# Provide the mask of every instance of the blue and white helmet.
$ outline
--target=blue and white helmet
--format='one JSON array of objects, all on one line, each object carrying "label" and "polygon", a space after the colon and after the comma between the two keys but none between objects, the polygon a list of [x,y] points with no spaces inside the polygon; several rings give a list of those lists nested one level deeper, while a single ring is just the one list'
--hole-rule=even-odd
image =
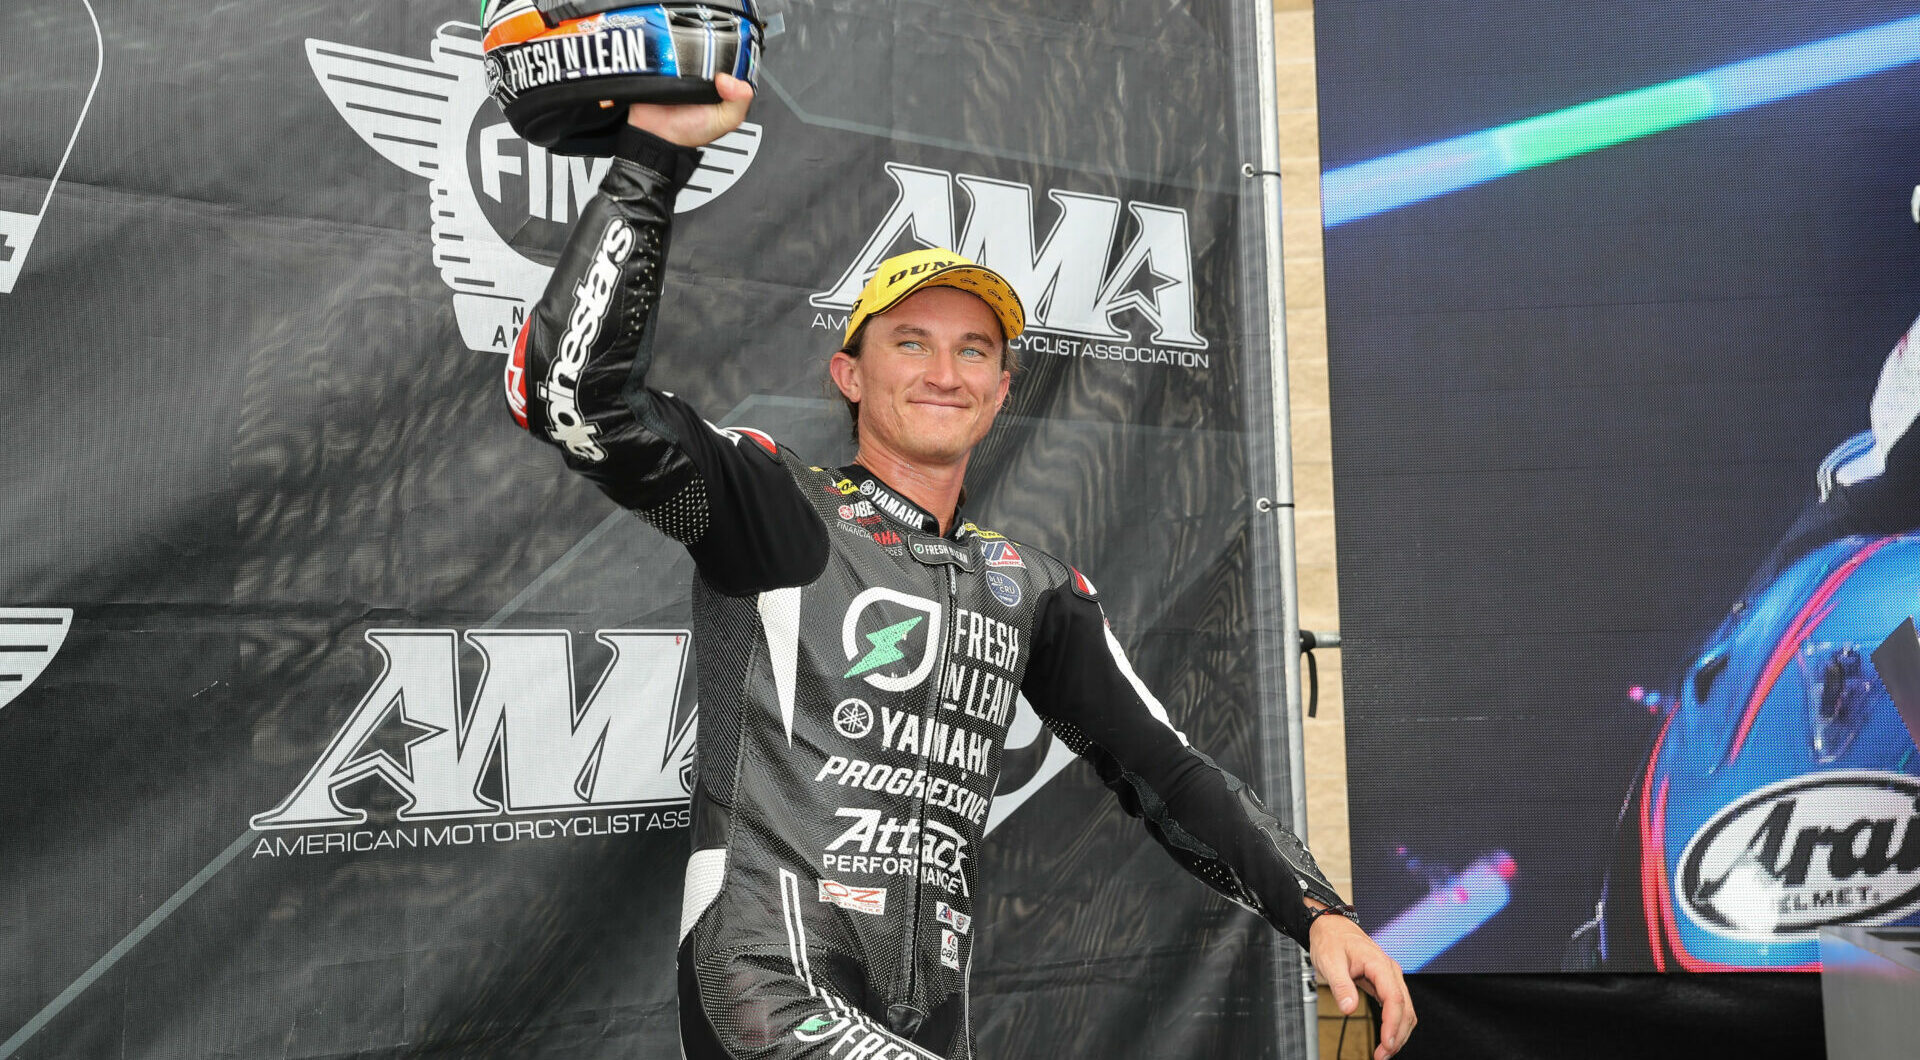
[{"label": "blue and white helmet", "polygon": [[483,45],[489,90],[520,137],[563,155],[608,155],[630,103],[711,103],[719,100],[714,78],[724,72],[755,84],[764,30],[753,0],[637,4],[620,0],[482,0]]}]

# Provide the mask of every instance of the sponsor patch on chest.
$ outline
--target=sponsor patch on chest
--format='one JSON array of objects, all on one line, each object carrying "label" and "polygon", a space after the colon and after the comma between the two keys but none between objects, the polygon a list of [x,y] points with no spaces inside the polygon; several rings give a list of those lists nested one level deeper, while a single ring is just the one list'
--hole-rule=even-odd
[{"label": "sponsor patch on chest", "polygon": [[982,549],[983,558],[988,567],[1005,567],[1022,568],[1026,566],[1014,545],[1009,541],[999,540],[985,542]]},{"label": "sponsor patch on chest", "polygon": [[920,534],[910,534],[910,549],[915,559],[926,565],[950,565],[971,573],[977,566],[976,557],[969,546],[952,542],[938,537]]},{"label": "sponsor patch on chest", "polygon": [[860,887],[847,885],[834,881],[822,879],[818,882],[819,901],[855,912],[878,916],[885,915],[888,893],[887,888]]},{"label": "sponsor patch on chest", "polygon": [[971,917],[967,914],[961,913],[943,901],[938,901],[936,905],[936,919],[941,923],[949,927],[958,934],[964,936],[970,933]]}]

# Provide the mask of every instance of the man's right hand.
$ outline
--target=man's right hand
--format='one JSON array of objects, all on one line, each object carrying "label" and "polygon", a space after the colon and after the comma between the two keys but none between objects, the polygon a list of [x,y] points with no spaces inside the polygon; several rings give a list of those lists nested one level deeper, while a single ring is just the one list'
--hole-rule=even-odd
[{"label": "man's right hand", "polygon": [[1317,973],[1326,981],[1341,1012],[1350,1016],[1360,1007],[1357,988],[1366,990],[1382,1004],[1380,1038],[1371,1060],[1387,1060],[1403,1047],[1417,1020],[1401,966],[1381,949],[1361,928],[1341,915],[1317,916],[1309,930],[1310,958]]},{"label": "man's right hand", "polygon": [[737,128],[744,119],[754,95],[753,87],[729,74],[717,74],[714,82],[722,101],[714,104],[658,104],[636,103],[629,106],[628,121],[630,125],[668,141],[686,147],[703,147]]}]

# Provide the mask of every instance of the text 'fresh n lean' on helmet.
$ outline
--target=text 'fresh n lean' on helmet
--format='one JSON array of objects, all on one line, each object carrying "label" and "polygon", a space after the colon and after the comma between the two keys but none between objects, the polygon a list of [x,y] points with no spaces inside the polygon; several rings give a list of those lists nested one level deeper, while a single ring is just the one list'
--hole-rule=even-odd
[{"label": "text 'fresh n lean' on helmet", "polygon": [[721,72],[755,83],[764,30],[753,0],[638,4],[616,0],[482,0],[484,63],[489,89],[517,133],[529,142],[566,155],[608,155],[630,103],[711,103],[719,100],[713,79]]}]

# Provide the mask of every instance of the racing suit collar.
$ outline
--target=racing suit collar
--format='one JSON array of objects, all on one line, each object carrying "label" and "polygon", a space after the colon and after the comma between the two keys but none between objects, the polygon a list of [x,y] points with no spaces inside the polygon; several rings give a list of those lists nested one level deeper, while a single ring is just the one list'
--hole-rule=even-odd
[{"label": "racing suit collar", "polygon": [[[876,474],[856,462],[838,469],[841,476],[855,484],[862,495],[872,502],[882,514],[919,532],[939,535],[939,520],[879,478]],[[959,529],[966,522],[962,513],[966,497],[964,487],[950,526],[954,529],[948,536],[957,536]]]}]

